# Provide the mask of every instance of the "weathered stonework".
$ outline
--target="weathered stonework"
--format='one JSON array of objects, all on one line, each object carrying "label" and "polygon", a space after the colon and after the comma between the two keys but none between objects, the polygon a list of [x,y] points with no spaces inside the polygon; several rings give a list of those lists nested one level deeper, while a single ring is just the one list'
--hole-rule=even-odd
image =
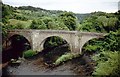
[{"label": "weathered stonework", "polygon": [[48,37],[54,36],[58,36],[62,38],[68,42],[70,46],[71,52],[71,53],[78,54],[78,53],[81,54],[81,50],[84,44],[91,39],[96,38],[100,38],[104,36],[105,35],[104,33],[100,33],[86,32],[72,31],[56,30],[12,30],[8,31],[8,38],[12,37],[12,36],[17,34],[20,35],[24,36],[30,43],[31,46],[34,51],[39,51],[43,50],[43,45],[45,41]]}]

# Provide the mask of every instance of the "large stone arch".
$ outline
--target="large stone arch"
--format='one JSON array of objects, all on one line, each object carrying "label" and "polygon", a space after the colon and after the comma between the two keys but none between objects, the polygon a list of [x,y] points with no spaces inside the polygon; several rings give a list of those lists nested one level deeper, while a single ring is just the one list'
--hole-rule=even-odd
[{"label": "large stone arch", "polygon": [[13,37],[15,37],[19,36],[23,37],[26,41],[27,42],[30,44],[30,40],[26,37],[22,36],[24,35],[17,34],[16,34],[12,35],[12,36],[8,38],[8,40],[12,40]]},{"label": "large stone arch", "polygon": [[[23,36],[29,43],[32,49],[32,42],[30,34],[26,33],[20,33],[14,32],[10,32],[7,34],[7,38],[5,42],[6,44],[10,44],[9,43],[10,38],[16,35]],[[28,37],[28,35],[29,35],[29,36]]]},{"label": "large stone arch", "polygon": [[9,38],[15,35],[19,35],[25,37],[27,39],[31,46],[32,46],[32,43],[31,32],[24,32],[20,31],[22,32],[8,32],[8,37],[6,38]]},{"label": "large stone arch", "polygon": [[[43,46],[46,40],[47,40],[47,38],[54,37],[54,36],[51,35],[46,37],[46,38],[43,38],[44,40],[40,43],[40,47],[41,49],[44,49],[44,47]],[[69,44],[67,40],[59,36],[55,36],[56,37],[62,38],[64,40]],[[69,45],[70,46],[70,45]]]},{"label": "large stone arch", "polygon": [[103,38],[105,34],[93,33],[88,32],[90,33],[85,34],[87,33],[83,33],[81,36],[80,41],[79,45],[80,43],[80,50],[79,48],[80,54],[82,53],[82,49],[85,44],[89,41],[96,38],[96,39],[101,38]]},{"label": "large stone arch", "polygon": [[[9,45],[4,49],[2,54],[3,58],[3,60],[2,58],[3,62],[9,61],[11,59],[18,59],[18,58],[23,56],[24,49],[25,51],[26,49],[25,44],[29,44],[26,46],[30,46],[29,45],[31,46],[27,48],[27,50],[32,47],[31,42],[30,44],[29,39],[22,35],[17,33],[9,33],[7,37],[7,42]],[[23,38],[23,40],[18,42],[17,40],[17,44],[16,41],[12,40],[15,39],[17,39],[15,38],[19,36],[22,36]]]},{"label": "large stone arch", "polygon": [[[33,40],[33,50],[38,51],[44,50],[43,49],[43,44],[42,44],[45,39],[49,37],[56,36],[57,36],[65,40],[66,40],[70,47],[71,51],[73,50],[73,45],[74,47],[73,42],[74,44],[73,37],[74,39],[73,35],[75,34],[71,34],[67,33],[66,34],[62,33],[38,33],[40,32],[36,33],[36,32],[32,34],[34,34],[33,37],[34,37]],[[37,40],[39,41],[36,41]]]},{"label": "large stone arch", "polygon": [[32,40],[31,37],[31,33],[29,32],[24,32],[20,31],[22,32],[10,32],[7,34],[7,38],[9,38],[13,36],[14,35],[19,35],[25,37],[31,44]]}]

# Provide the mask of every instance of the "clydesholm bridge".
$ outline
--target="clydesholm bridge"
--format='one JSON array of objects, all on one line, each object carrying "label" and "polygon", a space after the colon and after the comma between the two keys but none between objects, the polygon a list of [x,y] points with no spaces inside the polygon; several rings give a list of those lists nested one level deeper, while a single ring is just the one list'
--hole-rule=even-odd
[{"label": "clydesholm bridge", "polygon": [[25,37],[28,41],[30,44],[32,50],[37,51],[41,51],[45,48],[43,46],[45,41],[48,37],[57,36],[62,38],[67,41],[68,44],[70,45],[71,53],[77,54],[79,53],[80,55],[82,51],[82,47],[83,47],[85,43],[94,38],[100,38],[104,37],[105,34],[103,33],[87,32],[73,31],[56,30],[22,30],[16,29],[18,30],[9,30],[8,33],[7,37],[8,39],[15,35],[21,35]]}]

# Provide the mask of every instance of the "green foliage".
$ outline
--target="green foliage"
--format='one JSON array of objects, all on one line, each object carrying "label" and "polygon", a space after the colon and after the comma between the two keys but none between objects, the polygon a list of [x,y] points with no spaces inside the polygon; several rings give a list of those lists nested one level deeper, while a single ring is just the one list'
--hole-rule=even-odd
[{"label": "green foliage", "polygon": [[63,55],[56,60],[54,64],[57,65],[61,64],[59,63],[64,63],[66,61],[70,60],[79,56],[79,54],[73,55],[75,54],[69,53],[67,53]]},{"label": "green foliage", "polygon": [[[97,63],[97,65],[94,72],[93,71],[93,75],[116,75],[118,74],[120,70],[116,68],[118,64],[117,59],[118,59],[117,55],[120,50],[120,11],[119,11],[115,13],[95,12],[94,12],[90,14],[83,15],[82,17],[77,14],[71,13],[73,12],[54,11],[46,10],[41,8],[37,8],[30,6],[24,6],[16,8],[14,8],[11,6],[3,4],[2,7],[2,36],[3,41],[6,37],[7,35],[7,30],[14,29],[41,29],[60,30],[76,30],[81,31],[98,32],[102,32],[102,33],[106,32],[109,34],[104,37],[105,38],[99,39],[95,39],[88,42],[83,48],[84,52],[88,53],[89,52],[97,52],[94,59]],[[49,47],[57,47],[55,46],[66,44],[66,42],[57,37],[53,37],[48,39],[47,38],[44,48]],[[56,64],[60,64],[60,63],[72,58],[74,56],[71,54],[66,54],[57,59],[55,63]],[[32,56],[36,53],[31,50],[29,50],[24,53],[24,54],[27,57]],[[51,54],[52,53],[48,54],[51,55]],[[78,19],[76,18],[79,17]],[[79,19],[80,21],[77,20]],[[0,24],[1,26],[1,22]]]},{"label": "green foliage", "polygon": [[[16,8],[14,8],[11,6],[3,4],[2,6],[4,10],[3,13],[4,13],[3,16],[2,20],[3,22],[6,26],[9,25],[13,25],[17,27],[13,28],[14,29],[45,29],[60,30],[76,30],[76,22],[78,21],[75,16],[74,13],[70,12],[57,11],[53,11],[47,10],[41,8],[37,8],[30,6],[27,7],[27,6],[20,7]],[[29,25],[28,22],[31,21],[31,22]],[[21,26],[22,25],[24,26]]]},{"label": "green foliage", "polygon": [[114,14],[110,13],[96,12],[92,14],[91,15],[81,22],[81,26],[82,24],[81,29],[81,30],[85,31],[89,31],[92,32],[90,31],[95,32],[104,32],[117,31],[118,29],[119,27],[120,29],[120,25],[118,24],[120,24],[119,20]]},{"label": "green foliage", "polygon": [[69,12],[65,12],[63,13],[59,16],[64,23],[69,29],[70,30],[76,30],[76,18],[73,13]]},{"label": "green foliage", "polygon": [[15,29],[16,26],[12,25],[5,25],[2,23],[0,23],[2,27],[2,42],[7,39],[7,30],[14,29]]},{"label": "green foliage", "polygon": [[[90,41],[86,44],[84,45],[83,49],[84,53],[96,53],[93,57],[94,61],[95,60],[97,64],[95,67],[95,69],[92,74],[94,75],[98,75],[96,76],[100,75],[119,76],[120,71],[119,67],[120,67],[119,61],[117,60],[119,60],[119,56],[117,55],[120,55],[119,53],[120,49],[119,45],[120,43],[119,38],[120,40],[120,35],[119,37],[120,32],[119,29],[120,31],[119,27],[116,27],[116,25],[119,26],[119,24],[115,24],[117,25],[114,24],[119,20],[116,17],[112,16],[111,15],[108,19],[107,17],[110,15],[104,16],[102,16],[101,17],[101,13],[100,16],[99,16],[96,18],[94,18],[98,20],[96,21],[97,20],[93,20],[97,22],[96,23],[99,23],[98,28],[98,29],[95,28],[95,25],[93,25],[94,22],[90,21],[92,20],[85,20],[84,23],[82,23],[81,29],[85,31],[98,31],[96,30],[100,31],[100,32],[102,31],[102,32],[106,31],[106,32],[110,32],[103,38],[99,39],[94,39]],[[100,26],[101,30],[99,29]],[[103,15],[105,14],[102,14]],[[102,30],[103,30],[105,31],[103,31]]]},{"label": "green foliage", "polygon": [[92,52],[96,52],[98,47],[99,46],[93,45],[87,45],[84,49],[86,50],[84,51]]},{"label": "green foliage", "polygon": [[9,23],[8,19],[9,21],[8,17],[4,17],[6,18],[2,18],[2,22],[5,24]]},{"label": "green foliage", "polygon": [[17,29],[24,29],[25,25],[22,23],[17,23],[15,27]]},{"label": "green foliage", "polygon": [[44,48],[51,48],[59,46],[65,44],[67,44],[67,42],[63,39],[57,36],[55,36],[47,38],[44,44]]},{"label": "green foliage", "polygon": [[94,72],[93,71],[93,75],[104,75],[115,76],[119,76],[120,70],[119,68],[120,66],[118,59],[119,59],[119,55],[118,51],[113,52],[111,51],[106,51],[108,52],[104,51],[106,52],[102,52],[94,56],[93,59],[98,63],[96,67],[94,68],[96,68]]},{"label": "green foliage", "polygon": [[14,9],[12,6],[6,5],[3,4],[2,7],[2,15],[3,19],[5,17],[11,17],[13,13]]},{"label": "green foliage", "polygon": [[37,54],[35,51],[31,50],[26,50],[28,51],[24,51],[23,55],[26,59],[27,58],[31,57]]},{"label": "green foliage", "polygon": [[118,46],[119,46],[119,36],[118,32],[112,32],[111,30],[111,32],[107,34],[104,38],[98,39],[94,39],[90,41],[86,44],[84,45],[83,50],[86,52],[100,52],[104,50],[105,51],[109,51],[107,50],[112,51],[119,51],[120,49]]},{"label": "green foliage", "polygon": [[114,76],[115,75],[119,76],[120,71],[118,67],[120,67],[120,65],[118,61],[119,60],[119,56],[117,55],[120,55],[119,52],[120,51],[119,44],[120,43],[119,38],[119,31],[116,32],[110,31],[104,38],[96,40],[95,39],[88,42],[83,49],[84,49],[85,53],[88,52],[96,52],[98,53],[94,55],[93,58],[96,62],[97,64],[93,73],[93,75],[107,75],[111,76],[110,75]]},{"label": "green foliage", "polygon": [[30,24],[30,29],[38,29],[39,25],[38,25],[36,20],[33,20],[31,26]]},{"label": "green foliage", "polygon": [[118,42],[119,38],[118,40],[119,36],[118,32],[113,32],[111,31],[107,36],[106,34],[104,41],[106,42],[103,43],[103,47],[107,47],[104,49],[108,50],[113,51],[117,50],[115,51],[119,51],[120,49],[119,47],[118,49],[119,43],[118,45],[119,41]]},{"label": "green foliage", "polygon": [[1,25],[2,25],[2,40],[3,38],[2,43],[7,37],[7,30],[4,26],[4,25],[0,24]]},{"label": "green foliage", "polygon": [[116,31],[116,27],[115,29],[116,25],[115,25],[118,20],[116,17],[112,17],[108,18],[104,17],[106,18],[100,20],[103,20],[101,22],[103,25],[104,29],[108,32],[112,31]]},{"label": "green foliage", "polygon": [[[6,24],[7,27],[13,25],[16,26],[12,28],[14,29],[29,29],[30,24],[31,26],[32,21],[31,20],[25,21],[13,19],[10,19],[9,22],[8,26]],[[10,27],[10,29],[11,29],[11,28]]]},{"label": "green foliage", "polygon": [[27,21],[29,19],[26,17],[21,15],[17,15],[16,14],[15,19],[20,20]]},{"label": "green foliage", "polygon": [[[49,63],[53,64],[56,60],[64,54],[68,52],[70,52],[69,46],[70,45],[66,44],[58,47],[56,47],[49,51],[48,49],[44,56],[44,60],[48,63]],[[49,47],[49,49],[50,49],[50,48]],[[54,55],[54,56],[53,57],[53,55]]]}]

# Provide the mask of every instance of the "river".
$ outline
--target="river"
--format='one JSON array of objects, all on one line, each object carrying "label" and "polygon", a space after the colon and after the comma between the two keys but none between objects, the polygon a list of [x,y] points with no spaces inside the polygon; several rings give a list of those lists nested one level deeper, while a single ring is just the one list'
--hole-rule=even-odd
[{"label": "river", "polygon": [[94,69],[94,64],[95,66],[94,60],[93,62],[89,56],[84,54],[84,55],[78,58],[73,59],[63,63],[60,65],[56,67],[52,68],[47,65],[44,61],[42,56],[40,54],[32,58],[28,59],[26,59],[22,60],[21,64],[19,65],[13,65],[10,63],[7,67],[3,69],[3,75],[75,75],[86,76],[90,76],[92,73]]}]

